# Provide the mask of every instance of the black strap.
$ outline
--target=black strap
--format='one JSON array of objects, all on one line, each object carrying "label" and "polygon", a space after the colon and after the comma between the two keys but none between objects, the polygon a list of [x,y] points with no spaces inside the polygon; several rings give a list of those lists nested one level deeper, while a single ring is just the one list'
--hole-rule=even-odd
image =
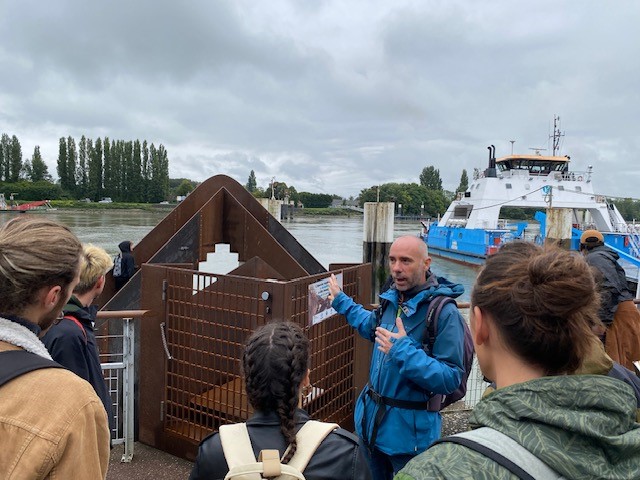
[{"label": "black strap", "polygon": [[420,410],[439,411],[439,406],[441,402],[441,395],[435,395],[427,401],[414,401],[398,399],[383,396],[376,392],[369,383],[367,386],[366,394],[372,399],[376,406],[376,413],[374,417],[374,422],[370,438],[367,441],[366,428],[366,420],[367,416],[363,414],[362,423],[363,443],[371,450],[375,444],[379,427],[386,413],[386,406],[414,410]]},{"label": "black strap", "polygon": [[0,352],[0,386],[24,374],[38,369],[47,368],[63,368],[61,365],[38,355],[24,350],[11,350]]},{"label": "black strap", "polygon": [[433,349],[438,332],[438,319],[443,308],[449,303],[454,303],[457,308],[457,303],[453,298],[442,295],[438,295],[431,300],[427,308],[425,333],[423,337],[423,343],[428,349],[429,356],[432,354]]},{"label": "black strap", "polygon": [[510,460],[497,452],[477,442],[463,437],[451,436],[436,440],[432,445],[449,442],[459,444],[479,453],[487,457],[508,470],[513,474],[522,480],[535,480],[535,478],[528,473],[526,471]]}]

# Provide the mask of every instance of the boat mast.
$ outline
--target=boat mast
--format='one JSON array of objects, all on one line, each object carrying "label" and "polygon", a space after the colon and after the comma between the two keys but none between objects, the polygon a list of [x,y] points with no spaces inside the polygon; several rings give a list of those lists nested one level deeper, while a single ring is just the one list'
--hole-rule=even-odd
[{"label": "boat mast", "polygon": [[555,156],[560,153],[560,141],[561,137],[564,137],[564,133],[561,133],[560,128],[560,117],[554,115],[554,129],[553,134],[549,137],[553,140],[552,155]]}]

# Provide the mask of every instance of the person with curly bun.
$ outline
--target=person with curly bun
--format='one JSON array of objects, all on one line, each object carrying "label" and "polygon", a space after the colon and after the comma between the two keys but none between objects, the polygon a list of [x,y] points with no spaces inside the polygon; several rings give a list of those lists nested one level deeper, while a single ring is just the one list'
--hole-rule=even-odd
[{"label": "person with curly bun", "polygon": [[[303,388],[309,385],[310,342],[299,325],[288,322],[273,322],[258,328],[248,339],[243,353],[242,364],[247,396],[254,413],[246,424],[255,457],[264,449],[277,449],[282,463],[287,465],[297,450],[296,432],[311,418],[301,407]],[[322,441],[304,470],[306,480],[332,479],[339,480],[370,480],[369,468],[359,446],[357,437],[343,429],[337,427]],[[216,431],[201,442],[196,461],[190,476],[191,480],[208,479],[223,479],[229,469],[223,450],[220,434]]]},{"label": "person with curly bun", "polygon": [[[524,450],[543,462],[543,466],[559,478],[574,479],[626,479],[639,477],[640,453],[640,424],[636,423],[636,396],[628,384],[605,375],[575,374],[592,348],[594,337],[592,327],[598,323],[599,296],[592,272],[581,255],[551,247],[508,245],[488,259],[478,276],[471,297],[470,325],[480,367],[484,375],[496,384],[496,390],[484,397],[475,407],[469,422],[473,429],[488,427],[514,444],[510,451]],[[441,479],[512,479],[519,478],[509,470],[484,454],[460,444],[448,441],[436,444],[412,460],[396,476],[396,480]],[[526,466],[524,459],[515,465]]]}]

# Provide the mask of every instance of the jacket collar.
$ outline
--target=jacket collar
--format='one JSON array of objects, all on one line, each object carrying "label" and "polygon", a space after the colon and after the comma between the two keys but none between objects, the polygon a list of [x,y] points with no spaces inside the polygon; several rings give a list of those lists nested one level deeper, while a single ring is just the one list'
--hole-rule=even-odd
[{"label": "jacket collar", "polygon": [[33,331],[23,324],[14,320],[0,317],[0,340],[22,348],[27,351],[38,355],[44,358],[51,360],[51,356],[44,345]]},{"label": "jacket collar", "polygon": [[[278,414],[273,411],[264,412],[260,411],[255,411],[253,415],[246,421],[247,425],[255,426],[258,425],[267,425],[271,426],[276,425],[280,425],[280,420]],[[295,415],[295,424],[305,424],[310,418],[307,412],[301,409],[297,409]]]},{"label": "jacket collar", "polygon": [[76,297],[72,296],[69,301],[64,307],[63,311],[65,315],[69,314],[79,320],[84,325],[93,328],[94,322],[97,312],[97,306],[92,305],[84,307]]}]

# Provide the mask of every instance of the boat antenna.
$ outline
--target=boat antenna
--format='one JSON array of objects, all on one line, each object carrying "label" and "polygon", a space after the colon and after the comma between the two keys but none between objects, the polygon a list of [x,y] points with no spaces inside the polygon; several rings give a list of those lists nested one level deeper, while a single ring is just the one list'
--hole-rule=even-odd
[{"label": "boat antenna", "polygon": [[553,142],[552,154],[555,156],[560,153],[560,141],[563,136],[564,138],[564,133],[561,133],[560,128],[560,117],[554,114],[554,128],[553,133],[550,137]]},{"label": "boat antenna", "polygon": [[546,151],[547,149],[539,147],[529,147],[529,150],[534,150],[535,154],[535,155],[539,156],[541,155],[540,152],[542,151]]}]

